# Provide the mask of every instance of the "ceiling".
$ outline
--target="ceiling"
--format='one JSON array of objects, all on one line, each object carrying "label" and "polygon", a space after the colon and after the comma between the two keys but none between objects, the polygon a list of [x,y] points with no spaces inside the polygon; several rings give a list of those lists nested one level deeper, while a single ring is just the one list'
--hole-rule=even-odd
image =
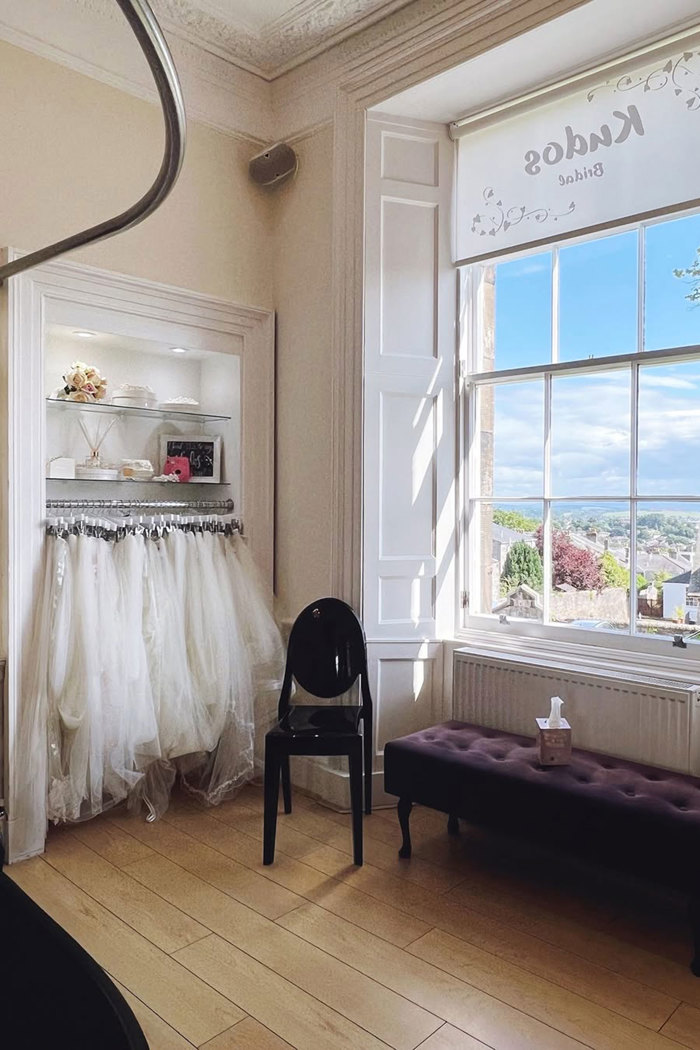
[{"label": "ceiling", "polygon": [[154,9],[165,28],[226,59],[271,79],[408,4],[413,0],[152,0]]}]

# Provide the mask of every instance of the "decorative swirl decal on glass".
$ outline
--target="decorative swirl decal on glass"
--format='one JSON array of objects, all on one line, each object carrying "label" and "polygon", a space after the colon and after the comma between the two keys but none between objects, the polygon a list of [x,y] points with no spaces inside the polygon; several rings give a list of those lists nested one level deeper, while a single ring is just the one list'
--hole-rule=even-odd
[{"label": "decorative swirl decal on glass", "polygon": [[501,199],[495,199],[496,195],[493,187],[486,187],[483,192],[484,209],[473,216],[471,233],[477,233],[481,236],[488,235],[494,237],[523,222],[542,223],[549,220],[554,221],[572,213],[576,208],[573,200],[566,211],[556,213],[546,207],[540,207],[528,210],[525,206],[516,205],[505,208]]},{"label": "decorative swirl decal on glass", "polygon": [[642,92],[657,91],[667,88],[672,88],[675,95],[685,102],[686,108],[691,111],[700,110],[700,51],[688,51],[679,56],[670,58],[661,66],[644,75],[634,75],[626,74],[590,89],[586,96],[589,103],[599,92],[610,90],[616,93],[642,90]]}]

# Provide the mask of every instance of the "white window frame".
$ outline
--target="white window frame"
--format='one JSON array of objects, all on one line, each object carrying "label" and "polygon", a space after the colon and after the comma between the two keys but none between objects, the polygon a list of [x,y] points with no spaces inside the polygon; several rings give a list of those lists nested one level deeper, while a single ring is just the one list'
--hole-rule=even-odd
[{"label": "white window frame", "polygon": [[[547,490],[549,483],[548,462],[552,379],[556,376],[630,370],[630,496],[577,497],[591,502],[630,503],[630,576],[636,578],[637,532],[637,505],[658,502],[696,503],[700,511],[700,489],[696,495],[640,495],[637,491],[638,448],[638,379],[640,366],[700,359],[700,344],[644,351],[644,235],[638,239],[637,351],[628,354],[564,362],[558,361],[558,255],[560,247],[597,240],[633,230],[643,231],[652,226],[700,214],[696,207],[682,212],[669,212],[644,221],[619,225],[600,233],[583,235],[552,244],[552,359],[549,363],[516,369],[479,371],[477,365],[481,339],[480,280],[489,259],[458,268],[460,295],[459,397],[460,443],[458,490],[460,494],[458,518],[459,548],[459,577],[462,582],[459,598],[457,639],[473,641],[476,635],[497,637],[511,645],[519,640],[524,650],[531,651],[532,644],[554,642],[575,648],[593,646],[609,656],[620,650],[628,654],[673,655],[677,662],[700,663],[700,644],[682,648],[674,647],[672,635],[634,634],[637,610],[637,591],[631,585],[629,599],[630,632],[604,632],[548,622],[550,589],[545,582],[551,579],[551,543],[544,548],[543,621],[511,619],[504,624],[495,613],[471,612],[470,597],[480,586],[479,534],[474,512],[481,503],[535,504],[531,497],[479,496],[479,450],[476,393],[479,387],[544,377],[544,443],[545,473],[543,497],[536,503],[543,508],[543,525],[549,529],[551,504],[576,502],[575,494],[554,498]],[[539,246],[492,259],[495,264],[544,253],[548,248]]]}]

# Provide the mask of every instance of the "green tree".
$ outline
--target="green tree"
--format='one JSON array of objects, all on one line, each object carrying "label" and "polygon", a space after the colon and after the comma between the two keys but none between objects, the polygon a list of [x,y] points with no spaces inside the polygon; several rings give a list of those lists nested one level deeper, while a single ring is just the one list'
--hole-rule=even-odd
[{"label": "green tree", "polygon": [[700,247],[696,251],[696,257],[689,267],[681,269],[673,268],[673,275],[680,279],[690,279],[691,291],[684,296],[688,301],[692,303],[700,302]]},{"label": "green tree", "polygon": [[496,509],[493,512],[493,519],[494,523],[518,532],[534,532],[540,523],[535,519],[526,517],[520,511]]},{"label": "green tree", "polygon": [[660,571],[655,574],[653,580],[654,586],[660,591],[662,587],[665,582],[672,578],[670,572],[664,571]]},{"label": "green tree", "polygon": [[[605,587],[610,587],[623,588],[628,590],[630,585],[630,572],[621,565],[608,550],[601,556],[600,563],[600,571],[602,575],[603,583]],[[636,577],[636,590],[647,588],[648,582],[643,574],[637,572]]]},{"label": "green tree", "polygon": [[543,583],[543,569],[540,555],[536,549],[523,541],[517,541],[510,549],[507,555],[501,579],[502,584],[506,593],[523,583],[536,590],[541,590]]},{"label": "green tree", "polygon": [[623,588],[628,589],[630,577],[629,571],[623,568],[615,558],[610,551],[605,551],[601,557],[600,562],[600,567],[605,587]]}]

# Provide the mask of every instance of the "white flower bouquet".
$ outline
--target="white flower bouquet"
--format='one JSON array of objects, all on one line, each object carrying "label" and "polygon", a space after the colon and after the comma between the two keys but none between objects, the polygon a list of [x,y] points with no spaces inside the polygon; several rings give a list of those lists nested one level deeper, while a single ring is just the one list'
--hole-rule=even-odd
[{"label": "white flower bouquet", "polygon": [[96,368],[83,362],[75,361],[63,377],[64,386],[57,391],[55,396],[59,398],[84,403],[98,402],[104,399],[107,391],[107,379],[101,376]]}]

